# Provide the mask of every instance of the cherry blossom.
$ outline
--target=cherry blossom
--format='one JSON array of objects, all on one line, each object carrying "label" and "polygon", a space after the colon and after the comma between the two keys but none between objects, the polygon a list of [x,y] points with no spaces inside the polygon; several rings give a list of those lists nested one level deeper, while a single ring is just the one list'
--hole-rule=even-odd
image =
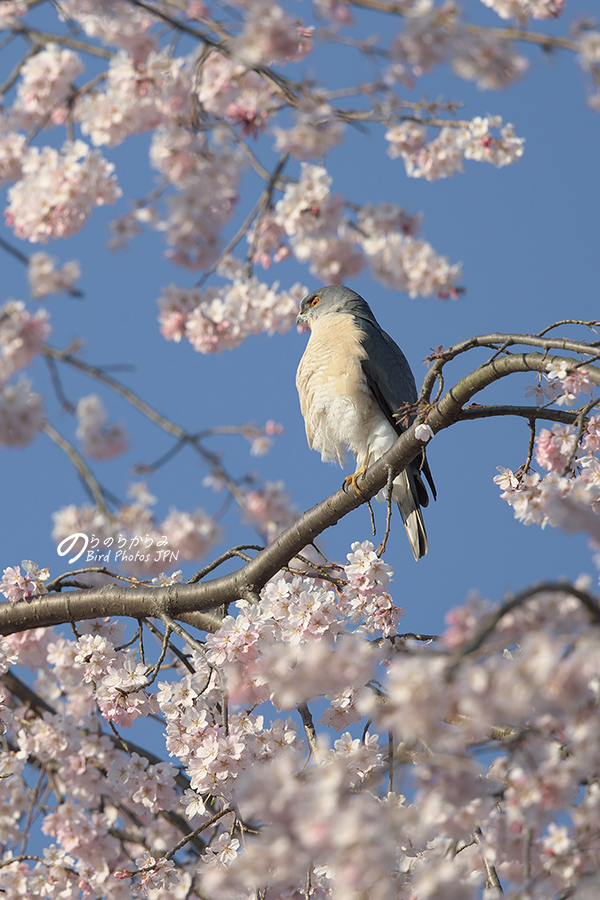
[{"label": "cherry blossom", "polygon": [[424,2],[415,4],[414,14],[407,17],[406,25],[392,43],[392,53],[408,65],[416,76],[431,70],[434,66],[446,61],[455,41],[460,33],[459,20],[459,10],[456,4],[450,0],[435,8],[433,3],[426,0]]},{"label": "cherry blossom", "polygon": [[[457,128],[443,127],[434,141],[426,142],[427,132],[425,128],[409,122],[389,128],[385,138],[391,143],[387,153],[393,158],[400,156],[404,160],[407,174],[412,177],[422,177],[429,181],[451,176],[456,172],[463,172],[462,159],[489,162],[498,167],[508,166],[523,155],[523,139],[516,137],[512,124],[502,125],[502,118],[498,117],[476,117],[465,127]],[[499,137],[494,136],[491,129],[499,131]]]},{"label": "cherry blossom", "polygon": [[20,0],[8,0],[0,9],[0,16],[2,19],[4,25],[12,24],[15,19],[20,16],[24,16],[27,12],[27,3]]},{"label": "cherry blossom", "polygon": [[22,174],[22,162],[27,140],[26,135],[15,130],[15,124],[11,118],[0,115],[0,184],[18,180]]},{"label": "cherry blossom", "polygon": [[[193,169],[186,178],[186,187],[167,197],[167,217],[159,220],[155,226],[165,233],[166,241],[170,248],[166,254],[174,263],[194,269],[209,265],[215,259],[219,248],[222,228],[234,212],[242,164],[239,153],[234,152],[205,152],[202,156],[195,158]],[[169,176],[174,178],[176,159],[169,161]],[[160,158],[155,155],[154,160],[161,166]]]},{"label": "cherry blossom", "polygon": [[365,238],[363,244],[374,277],[388,287],[406,292],[411,297],[436,295],[441,298],[451,297],[456,300],[458,293],[457,283],[461,275],[461,264],[450,264],[446,257],[438,256],[429,243],[398,232],[392,232],[385,235],[376,235]]},{"label": "cherry blossom", "polygon": [[79,400],[76,410],[78,424],[76,435],[81,442],[85,453],[93,458],[102,460],[112,458],[128,450],[128,440],[123,425],[108,425],[108,414],[99,396],[92,394]]},{"label": "cherry blossom", "polygon": [[415,436],[420,440],[425,443],[426,443],[433,438],[434,434],[430,426],[425,423],[421,423],[415,427]]},{"label": "cherry blossom", "polygon": [[66,14],[81,25],[85,34],[92,38],[96,38],[110,45],[125,48],[136,62],[142,63],[156,46],[156,39],[147,33],[156,21],[150,12],[129,4],[123,0],[104,0],[100,9],[94,0],[64,0],[63,6]]},{"label": "cherry blossom", "polygon": [[564,0],[481,0],[485,5],[490,7],[503,19],[516,18],[524,22],[531,17],[535,19],[551,19],[560,15],[565,9]]},{"label": "cherry blossom", "polygon": [[199,508],[192,513],[184,512],[172,509],[160,525],[160,529],[168,538],[169,545],[180,553],[183,559],[195,559],[204,557],[221,536],[221,531],[217,526],[215,522],[203,509]]},{"label": "cherry blossom", "polygon": [[[78,507],[73,504],[59,509],[53,516],[54,525],[52,536],[58,545],[73,535],[84,534],[88,539],[82,560],[90,563],[109,560],[139,574],[162,573],[166,561],[189,560],[204,556],[220,538],[221,532],[213,518],[200,508],[192,512],[182,511],[172,508],[163,521],[157,521],[151,507],[157,502],[142,483],[130,485],[131,503],[122,505],[113,516],[88,503]],[[169,582],[175,576],[168,576]]]},{"label": "cherry blossom", "polygon": [[247,240],[255,249],[253,256],[253,262],[258,263],[265,269],[269,269],[272,263],[281,262],[291,254],[291,248],[284,243],[285,231],[283,227],[276,222],[273,214],[266,214],[262,219],[258,227],[258,235],[254,226],[250,229],[247,236]]},{"label": "cherry blossom", "polygon": [[204,291],[197,289],[180,289],[173,285],[166,288],[159,300],[161,332],[167,339],[179,341],[185,336],[195,349],[203,353],[213,353],[235,348],[250,334],[283,332],[291,328],[295,321],[298,304],[306,289],[297,283],[289,290],[278,291],[279,285],[276,281],[271,287],[254,277],[248,281],[236,278],[232,284],[221,289],[211,288]]},{"label": "cherry blossom", "polygon": [[562,362],[561,364],[549,364],[547,378],[551,394],[558,405],[572,405],[577,397],[582,393],[591,393],[594,386],[592,381],[588,378],[588,372],[583,368],[570,368],[568,362]]},{"label": "cherry blossom", "polygon": [[162,53],[151,53],[144,62],[135,63],[128,54],[121,52],[113,57],[109,66],[105,91],[92,93],[84,96],[77,103],[76,114],[81,123],[82,133],[89,136],[95,146],[116,145],[132,134],[152,129],[160,125],[169,109],[185,109],[190,88],[190,74],[184,58],[172,58]]},{"label": "cherry blossom", "polygon": [[25,378],[21,378],[14,384],[8,384],[0,387],[0,445],[7,447],[22,447],[32,442],[44,426],[45,418],[43,403],[41,396],[31,390],[31,381]]},{"label": "cherry blossom", "polygon": [[253,525],[261,533],[265,535],[267,541],[273,540],[279,533],[292,524],[296,517],[296,509],[291,505],[289,496],[285,493],[283,481],[275,483],[267,481],[262,488],[247,490],[244,495],[244,518]]},{"label": "cherry blossom", "polygon": [[577,446],[576,431],[573,427],[555,424],[551,431],[542,428],[536,439],[535,452],[535,458],[539,465],[548,470],[562,472],[568,465],[573,456]]},{"label": "cherry blossom", "polygon": [[60,268],[56,267],[57,260],[42,252],[36,252],[29,258],[28,277],[32,296],[38,299],[53,293],[72,292],[75,283],[80,277],[81,272],[79,263],[74,260],[67,262]]},{"label": "cherry blossom", "polygon": [[240,126],[243,135],[254,135],[265,128],[271,112],[277,109],[276,93],[269,83],[255,72],[217,51],[211,51],[203,61],[198,82],[197,95],[200,102],[206,110],[216,116],[222,116],[233,125]]},{"label": "cherry blossom", "polygon": [[113,174],[114,166],[105,160],[98,151],[93,151],[81,140],[66,142],[60,152],[48,146],[41,149],[32,146],[26,151],[22,163],[23,177],[9,189],[9,205],[5,214],[8,225],[14,229],[16,235],[33,243],[46,242],[49,238],[68,237],[80,230],[91,213],[93,207],[115,202],[121,193]]},{"label": "cherry blossom", "polygon": [[25,305],[22,301],[10,301],[0,309],[0,383],[4,383],[18,370],[28,365],[41,350],[44,342],[51,330],[48,320],[48,315],[45,310],[40,310],[32,315],[26,310]]},{"label": "cherry blossom", "polygon": [[234,45],[234,52],[237,58],[252,67],[262,64],[283,63],[289,60],[301,58],[311,50],[310,36],[313,31],[302,29],[276,4],[261,0],[250,6],[244,29]]},{"label": "cherry blossom", "polygon": [[25,62],[21,69],[16,99],[11,111],[21,128],[29,128],[33,125],[62,124],[67,116],[66,102],[74,90],[74,80],[85,71],[83,64],[78,54],[71,50],[59,47],[56,43],[49,42],[42,50],[31,57]]},{"label": "cherry blossom", "polygon": [[580,65],[586,70],[590,70],[595,66],[600,63],[600,31],[590,30],[582,33],[578,40]]},{"label": "cherry blossom", "polygon": [[326,103],[316,104],[310,101],[306,101],[296,109],[297,124],[291,129],[284,129],[277,127],[273,129],[276,139],[275,149],[279,152],[289,153],[299,159],[314,158],[322,157],[334,146],[344,139],[344,125],[335,118],[332,108]]},{"label": "cherry blossom", "polygon": [[49,569],[40,570],[38,565],[29,560],[22,561],[23,574],[19,566],[6,568],[3,574],[1,591],[8,600],[13,603],[23,600],[28,600],[35,594],[43,593],[46,589],[43,582],[49,578]]},{"label": "cherry blossom", "polygon": [[509,43],[497,39],[492,35],[471,35],[462,37],[457,47],[458,52],[452,57],[452,67],[458,76],[469,81],[475,81],[479,89],[496,90],[505,88],[518,79],[523,77],[529,66],[528,59],[513,50]]}]

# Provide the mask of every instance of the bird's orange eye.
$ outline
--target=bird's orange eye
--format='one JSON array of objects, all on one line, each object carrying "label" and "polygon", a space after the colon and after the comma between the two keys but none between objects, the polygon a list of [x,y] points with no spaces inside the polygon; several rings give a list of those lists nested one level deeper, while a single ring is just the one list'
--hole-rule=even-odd
[{"label": "bird's orange eye", "polygon": [[312,307],[316,306],[320,301],[321,298],[317,296],[312,299],[311,304]]}]

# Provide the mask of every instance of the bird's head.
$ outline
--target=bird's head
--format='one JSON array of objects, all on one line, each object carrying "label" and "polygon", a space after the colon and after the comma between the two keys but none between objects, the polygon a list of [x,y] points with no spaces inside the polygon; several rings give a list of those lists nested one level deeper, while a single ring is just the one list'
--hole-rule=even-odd
[{"label": "bird's head", "polygon": [[343,285],[332,285],[323,287],[310,293],[302,300],[296,321],[298,325],[305,325],[311,328],[316,320],[324,315],[343,313],[359,317],[374,322],[373,314],[369,306],[363,298],[351,289]]}]

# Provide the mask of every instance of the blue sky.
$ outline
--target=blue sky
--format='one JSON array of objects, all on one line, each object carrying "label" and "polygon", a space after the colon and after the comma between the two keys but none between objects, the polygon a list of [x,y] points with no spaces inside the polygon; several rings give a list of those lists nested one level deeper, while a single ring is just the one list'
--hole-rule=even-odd
[{"label": "blue sky", "polygon": [[[463,263],[464,294],[458,302],[417,299],[381,287],[365,273],[350,284],[367,298],[380,322],[405,351],[419,384],[425,371],[422,361],[437,345],[447,346],[471,335],[499,331],[536,332],[559,318],[598,319],[599,157],[600,117],[586,106],[585,78],[571,53],[545,54],[533,47],[529,75],[506,92],[481,92],[442,68],[418,81],[409,99],[441,96],[466,101],[461,117],[499,113],[526,141],[523,159],[504,170],[466,161],[464,174],[430,184],[406,177],[402,161],[388,159],[380,125],[369,134],[348,130],[347,141],[327,157],[334,188],[355,203],[390,201],[425,216],[422,233],[438,252]],[[115,163],[124,197],[119,206],[97,210],[80,235],[42,248],[62,261],[76,258],[81,262],[83,299],[52,297],[43,303],[51,311],[53,346],[64,347],[75,338],[84,337],[83,359],[95,365],[132,367],[117,377],[156,408],[193,433],[213,426],[277,420],[286,428],[267,457],[251,458],[243,437],[212,438],[210,448],[222,451],[229,470],[238,476],[254,470],[261,479],[282,480],[298,510],[308,509],[340,486],[344,473],[307,448],[294,382],[296,368],[307,338],[294,330],[282,336],[249,338],[237,351],[203,357],[186,344],[167,343],[158,333],[156,300],[165,284],[192,287],[199,274],[175,269],[162,255],[161,237],[151,233],[134,241],[129,251],[113,254],[106,247],[108,221],[153,186],[155,174],[147,167],[147,136],[139,136],[104,154]],[[596,572],[585,538],[518,524],[492,481],[498,465],[517,468],[526,458],[528,431],[524,421],[495,420],[460,423],[436,437],[428,453],[439,496],[425,513],[430,549],[427,557],[415,564],[402,527],[396,520],[385,559],[395,570],[394,598],[407,609],[406,629],[427,632],[440,630],[444,613],[474,589],[494,599],[538,580]],[[55,574],[66,570],[51,538],[51,512],[66,504],[86,502],[86,495],[66,457],[42,434],[26,451],[1,449],[4,509],[0,530],[3,568],[29,557]],[[127,421],[132,449],[118,460],[92,465],[101,484],[123,499],[135,465],[154,461],[172,445],[170,439],[109,391],[76,373],[64,372],[64,387],[70,400],[97,391],[115,419]],[[159,499],[157,514],[161,519],[171,508],[217,510],[223,498],[201,486],[208,469],[188,450],[152,476],[147,486]],[[352,541],[370,539],[369,513],[360,508],[322,536],[320,544],[331,559],[344,559]],[[36,390],[43,392],[50,421],[72,440],[75,420],[59,409],[42,359],[31,368]],[[341,83],[349,65],[347,51],[338,48],[325,55],[322,47],[300,67]],[[0,255],[2,303],[8,298],[29,300],[25,268],[9,255]],[[310,291],[319,286],[307,269],[290,261],[256,273],[265,281],[279,280],[284,287],[301,280]],[[233,507],[225,516],[226,538],[221,548],[257,539]],[[527,376],[497,385],[481,401],[523,402]],[[560,21],[543,29],[562,34],[569,19],[595,11],[589,0],[574,0]],[[245,174],[237,226],[259,193],[256,180]],[[365,29],[385,35],[391,20],[381,15],[358,16]],[[447,367],[457,378],[486,358],[484,351]],[[503,23],[474,0],[464,5],[487,25]],[[267,164],[272,160],[269,140],[252,147]],[[9,52],[0,52],[0,80],[13,67]],[[1,226],[0,236],[17,246],[9,230]],[[382,531],[385,508],[375,509]],[[184,575],[191,575],[196,566],[185,564]],[[295,176],[298,165],[290,163],[287,173]],[[41,248],[18,245],[27,253]]]}]

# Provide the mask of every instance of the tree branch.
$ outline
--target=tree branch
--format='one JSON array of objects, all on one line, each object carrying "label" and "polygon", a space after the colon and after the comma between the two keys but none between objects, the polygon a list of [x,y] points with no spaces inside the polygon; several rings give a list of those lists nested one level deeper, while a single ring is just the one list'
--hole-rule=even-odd
[{"label": "tree branch", "polygon": [[[214,630],[214,618],[201,614],[250,594],[257,594],[270,579],[325,530],[379,492],[386,483],[390,467],[397,474],[422,452],[423,444],[415,436],[415,423],[398,438],[392,448],[359,479],[360,492],[339,490],[305,513],[272,543],[236,572],[199,584],[177,584],[156,588],[141,585],[133,588],[109,585],[96,589],[62,592],[60,596],[41,595],[28,602],[0,606],[0,634],[8,634],[33,628],[74,622],[106,616],[176,618],[201,629]],[[496,358],[473,371],[450,389],[428,413],[427,422],[436,434],[460,420],[463,407],[476,394],[495,381],[517,372],[546,371],[550,363],[560,364],[566,358],[542,353],[522,353]],[[587,365],[589,378],[600,387],[600,368]],[[496,336],[496,342],[504,343],[506,336]]]},{"label": "tree branch", "polygon": [[462,409],[458,419],[462,421],[503,416],[514,416],[524,418],[528,420],[539,419],[573,425],[577,423],[580,415],[578,411],[524,406],[506,405],[476,405]]}]

